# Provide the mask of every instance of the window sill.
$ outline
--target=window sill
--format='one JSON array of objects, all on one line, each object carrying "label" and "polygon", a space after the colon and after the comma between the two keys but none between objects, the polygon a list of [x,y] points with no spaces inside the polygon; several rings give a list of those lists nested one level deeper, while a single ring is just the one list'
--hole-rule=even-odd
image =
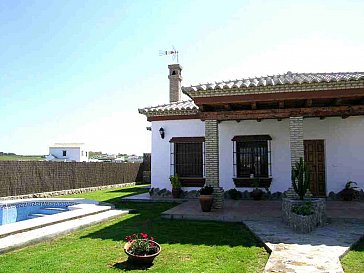
[{"label": "window sill", "polygon": [[205,183],[205,178],[199,177],[181,177],[180,179],[182,187],[203,187]]},{"label": "window sill", "polygon": [[257,177],[255,178],[233,178],[234,183],[236,187],[240,187],[255,188],[255,186],[253,186],[253,182],[257,179],[258,179],[258,187],[266,188],[271,186],[272,178],[270,177]]}]

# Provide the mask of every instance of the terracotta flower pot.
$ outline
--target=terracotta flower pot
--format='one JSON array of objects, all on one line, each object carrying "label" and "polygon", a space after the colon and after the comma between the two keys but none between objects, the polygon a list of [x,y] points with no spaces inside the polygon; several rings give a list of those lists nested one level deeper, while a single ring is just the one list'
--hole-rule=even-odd
[{"label": "terracotta flower pot", "polygon": [[258,189],[254,189],[250,194],[251,197],[255,200],[261,200],[264,192],[262,190]]},{"label": "terracotta flower pot", "polygon": [[160,254],[161,250],[161,246],[157,243],[154,241],[149,241],[152,242],[158,247],[158,251],[156,253],[149,255],[136,255],[128,252],[129,249],[132,243],[128,242],[124,245],[124,251],[128,256],[128,261],[138,264],[151,264],[156,257]]},{"label": "terracotta flower pot", "polygon": [[205,212],[210,212],[212,207],[213,201],[213,195],[200,195],[199,199],[202,211]]},{"label": "terracotta flower pot", "polygon": [[356,192],[352,189],[345,189],[341,191],[341,197],[342,197],[344,201],[352,201],[354,197],[355,193]]},{"label": "terracotta flower pot", "polygon": [[180,198],[181,193],[181,189],[180,188],[176,189],[173,189],[172,187],[172,197],[175,198]]}]

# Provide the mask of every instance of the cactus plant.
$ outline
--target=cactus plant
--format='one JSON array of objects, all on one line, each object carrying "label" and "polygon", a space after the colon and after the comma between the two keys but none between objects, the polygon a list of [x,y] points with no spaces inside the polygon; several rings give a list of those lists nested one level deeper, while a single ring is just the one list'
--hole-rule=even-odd
[{"label": "cactus plant", "polygon": [[305,163],[302,157],[301,157],[299,162],[296,162],[292,169],[291,175],[292,183],[293,188],[300,198],[302,201],[309,187],[309,182],[310,184],[309,177],[309,171],[308,166],[306,162]]}]

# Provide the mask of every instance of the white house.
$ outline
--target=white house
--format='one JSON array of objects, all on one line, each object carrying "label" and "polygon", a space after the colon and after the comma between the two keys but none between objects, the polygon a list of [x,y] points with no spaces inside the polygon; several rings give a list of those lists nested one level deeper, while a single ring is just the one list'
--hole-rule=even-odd
[{"label": "white house", "polygon": [[49,154],[50,155],[46,156],[46,160],[51,161],[77,162],[87,162],[89,161],[88,156],[88,152],[85,147],[85,143],[55,143],[55,144],[49,147]]},{"label": "white house", "polygon": [[[314,196],[323,197],[332,192],[338,193],[349,179],[355,181],[364,189],[364,72],[316,73],[296,73],[288,72],[282,75],[277,75],[203,84],[181,88],[181,73],[182,67],[178,64],[169,65],[170,95],[170,103],[138,110],[152,123],[152,160],[151,173],[152,187],[170,189],[169,176],[177,173],[180,177],[185,190],[192,190],[207,184],[215,187],[215,197],[222,197],[222,191],[231,189],[248,190],[252,188],[252,182],[258,179],[260,188],[269,188],[272,193],[286,191],[291,185],[291,166],[302,156],[311,167],[311,183],[310,190]],[[189,97],[189,101],[181,101],[181,91]]]}]

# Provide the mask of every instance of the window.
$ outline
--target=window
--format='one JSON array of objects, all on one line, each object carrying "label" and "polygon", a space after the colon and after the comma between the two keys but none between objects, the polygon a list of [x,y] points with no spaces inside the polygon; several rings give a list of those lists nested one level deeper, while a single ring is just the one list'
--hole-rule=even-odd
[{"label": "window", "polygon": [[170,139],[171,147],[171,156],[170,160],[171,164],[171,175],[175,175],[178,174],[181,178],[182,186],[203,186],[204,182],[203,176],[204,178],[204,137],[177,137]]},{"label": "window", "polygon": [[270,143],[271,137],[268,135],[257,135],[253,136],[236,136],[232,139],[234,147],[234,176],[238,178],[267,178],[271,176],[271,160]]},{"label": "window", "polygon": [[63,156],[66,156],[67,152],[66,150],[63,150]]}]

